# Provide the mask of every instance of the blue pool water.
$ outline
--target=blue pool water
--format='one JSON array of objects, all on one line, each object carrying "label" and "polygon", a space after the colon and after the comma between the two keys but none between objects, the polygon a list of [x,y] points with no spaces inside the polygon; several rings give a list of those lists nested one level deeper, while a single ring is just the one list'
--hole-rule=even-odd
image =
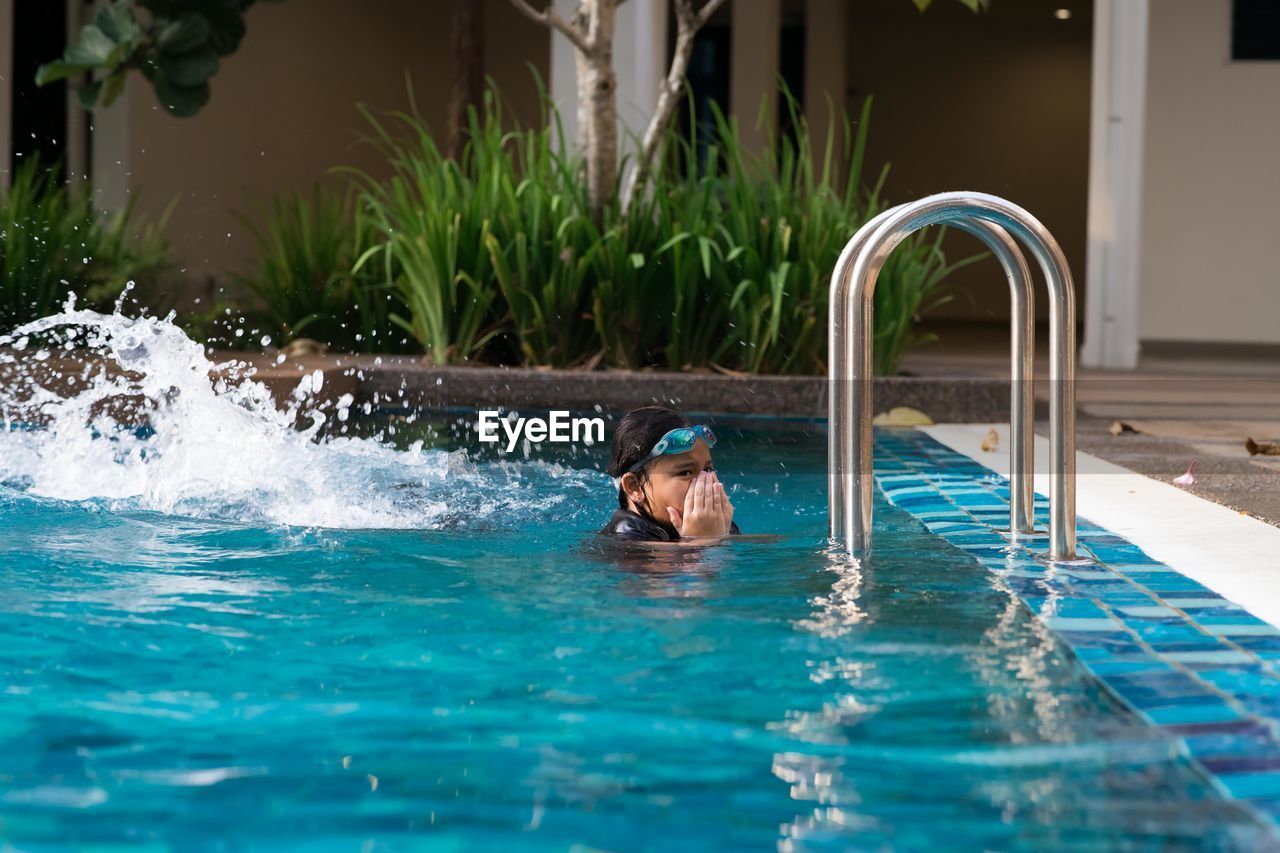
[{"label": "blue pool water", "polygon": [[[715,457],[744,531],[781,537],[659,557],[603,551],[593,536],[615,505],[601,447],[507,463],[413,449],[431,465],[380,460],[352,474],[357,505],[397,494],[426,529],[354,529],[280,524],[254,490],[215,501],[184,497],[158,512],[156,487],[130,495],[51,497],[35,475],[10,474],[0,498],[0,839],[21,848],[149,843],[174,849],[489,847],[880,849],[1261,849],[1271,838],[1237,803],[1219,797],[1173,739],[1119,707],[999,579],[901,510],[878,502],[875,559],[857,567],[825,544],[825,435],[805,426],[735,427],[723,423]],[[7,441],[0,459],[30,450]]]}]

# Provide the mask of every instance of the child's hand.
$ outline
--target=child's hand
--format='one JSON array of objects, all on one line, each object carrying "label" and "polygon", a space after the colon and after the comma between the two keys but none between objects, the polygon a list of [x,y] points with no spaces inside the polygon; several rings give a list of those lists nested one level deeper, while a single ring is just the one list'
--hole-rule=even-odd
[{"label": "child's hand", "polygon": [[734,509],[725,492],[723,485],[714,472],[704,471],[697,476],[686,492],[683,513],[674,507],[668,506],[667,510],[673,525],[683,538],[721,537],[729,533]]}]

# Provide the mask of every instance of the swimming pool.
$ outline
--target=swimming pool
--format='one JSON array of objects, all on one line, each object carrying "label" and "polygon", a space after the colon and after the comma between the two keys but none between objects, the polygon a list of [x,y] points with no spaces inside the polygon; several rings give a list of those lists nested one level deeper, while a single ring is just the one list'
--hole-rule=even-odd
[{"label": "swimming pool", "polygon": [[[876,507],[878,553],[861,567],[825,543],[825,435],[808,423],[718,421],[716,460],[745,533],[778,533],[777,541],[745,541],[659,559],[603,549],[593,536],[615,505],[602,448],[545,450],[515,462],[418,444],[422,426],[398,422],[401,449],[352,438],[309,444],[240,399],[236,412],[187,388],[153,413],[154,433],[89,438],[48,429],[0,433],[0,801],[0,839],[20,847],[153,843],[169,847],[356,846],[693,848],[697,847],[1035,849],[1058,846],[1257,849],[1274,843],[1268,827],[1239,802],[1224,796],[1175,735],[1133,712],[1024,601],[1031,587],[990,570],[992,555],[933,533],[911,478],[930,470],[957,487],[979,482],[972,465],[914,432],[882,434],[889,496]],[[160,338],[148,344],[157,385],[197,380],[159,356]]]}]

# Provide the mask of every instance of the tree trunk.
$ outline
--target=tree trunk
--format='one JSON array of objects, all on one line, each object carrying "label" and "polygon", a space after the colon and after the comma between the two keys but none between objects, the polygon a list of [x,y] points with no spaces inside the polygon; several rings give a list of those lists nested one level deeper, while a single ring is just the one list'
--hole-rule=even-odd
[{"label": "tree trunk", "polygon": [[586,89],[589,99],[589,146],[586,151],[587,162],[588,192],[593,215],[598,222],[613,195],[618,163],[617,118],[617,83],[612,61],[612,47],[617,0],[587,0],[593,7],[588,37],[595,49],[589,58]]},{"label": "tree trunk", "polygon": [[569,22],[559,16],[552,0],[538,10],[527,0],[511,0],[516,8],[528,18],[559,31],[574,43],[578,102],[578,142],[586,162],[589,203],[593,217],[599,222],[612,196],[616,184],[618,147],[617,130],[616,78],[612,64],[612,43],[614,34],[616,7],[621,0],[581,0]]},{"label": "tree trunk", "polygon": [[484,0],[455,0],[452,18],[452,33],[451,40],[453,73],[447,121],[446,155],[451,159],[458,159],[463,151],[468,125],[468,108],[481,109],[483,101],[484,73]]}]

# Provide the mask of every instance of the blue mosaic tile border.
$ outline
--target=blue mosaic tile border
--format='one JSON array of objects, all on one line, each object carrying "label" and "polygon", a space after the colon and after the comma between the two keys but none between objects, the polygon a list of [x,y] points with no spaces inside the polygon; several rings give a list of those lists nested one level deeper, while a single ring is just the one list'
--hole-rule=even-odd
[{"label": "blue mosaic tile border", "polygon": [[[964,551],[1001,578],[1073,651],[1084,667],[1136,714],[1183,741],[1188,753],[1224,795],[1244,801],[1280,828],[1280,630],[1152,557],[1128,540],[1082,519],[1078,523],[1078,551],[1097,560],[1088,566],[1049,565],[1036,557],[1048,547],[1046,537],[1015,544],[996,532],[1008,526],[1009,480],[914,429],[879,429],[876,434],[875,479],[889,501],[914,515],[932,532]],[[1048,502],[1037,494],[1035,508],[1038,525],[1048,526]]]}]

